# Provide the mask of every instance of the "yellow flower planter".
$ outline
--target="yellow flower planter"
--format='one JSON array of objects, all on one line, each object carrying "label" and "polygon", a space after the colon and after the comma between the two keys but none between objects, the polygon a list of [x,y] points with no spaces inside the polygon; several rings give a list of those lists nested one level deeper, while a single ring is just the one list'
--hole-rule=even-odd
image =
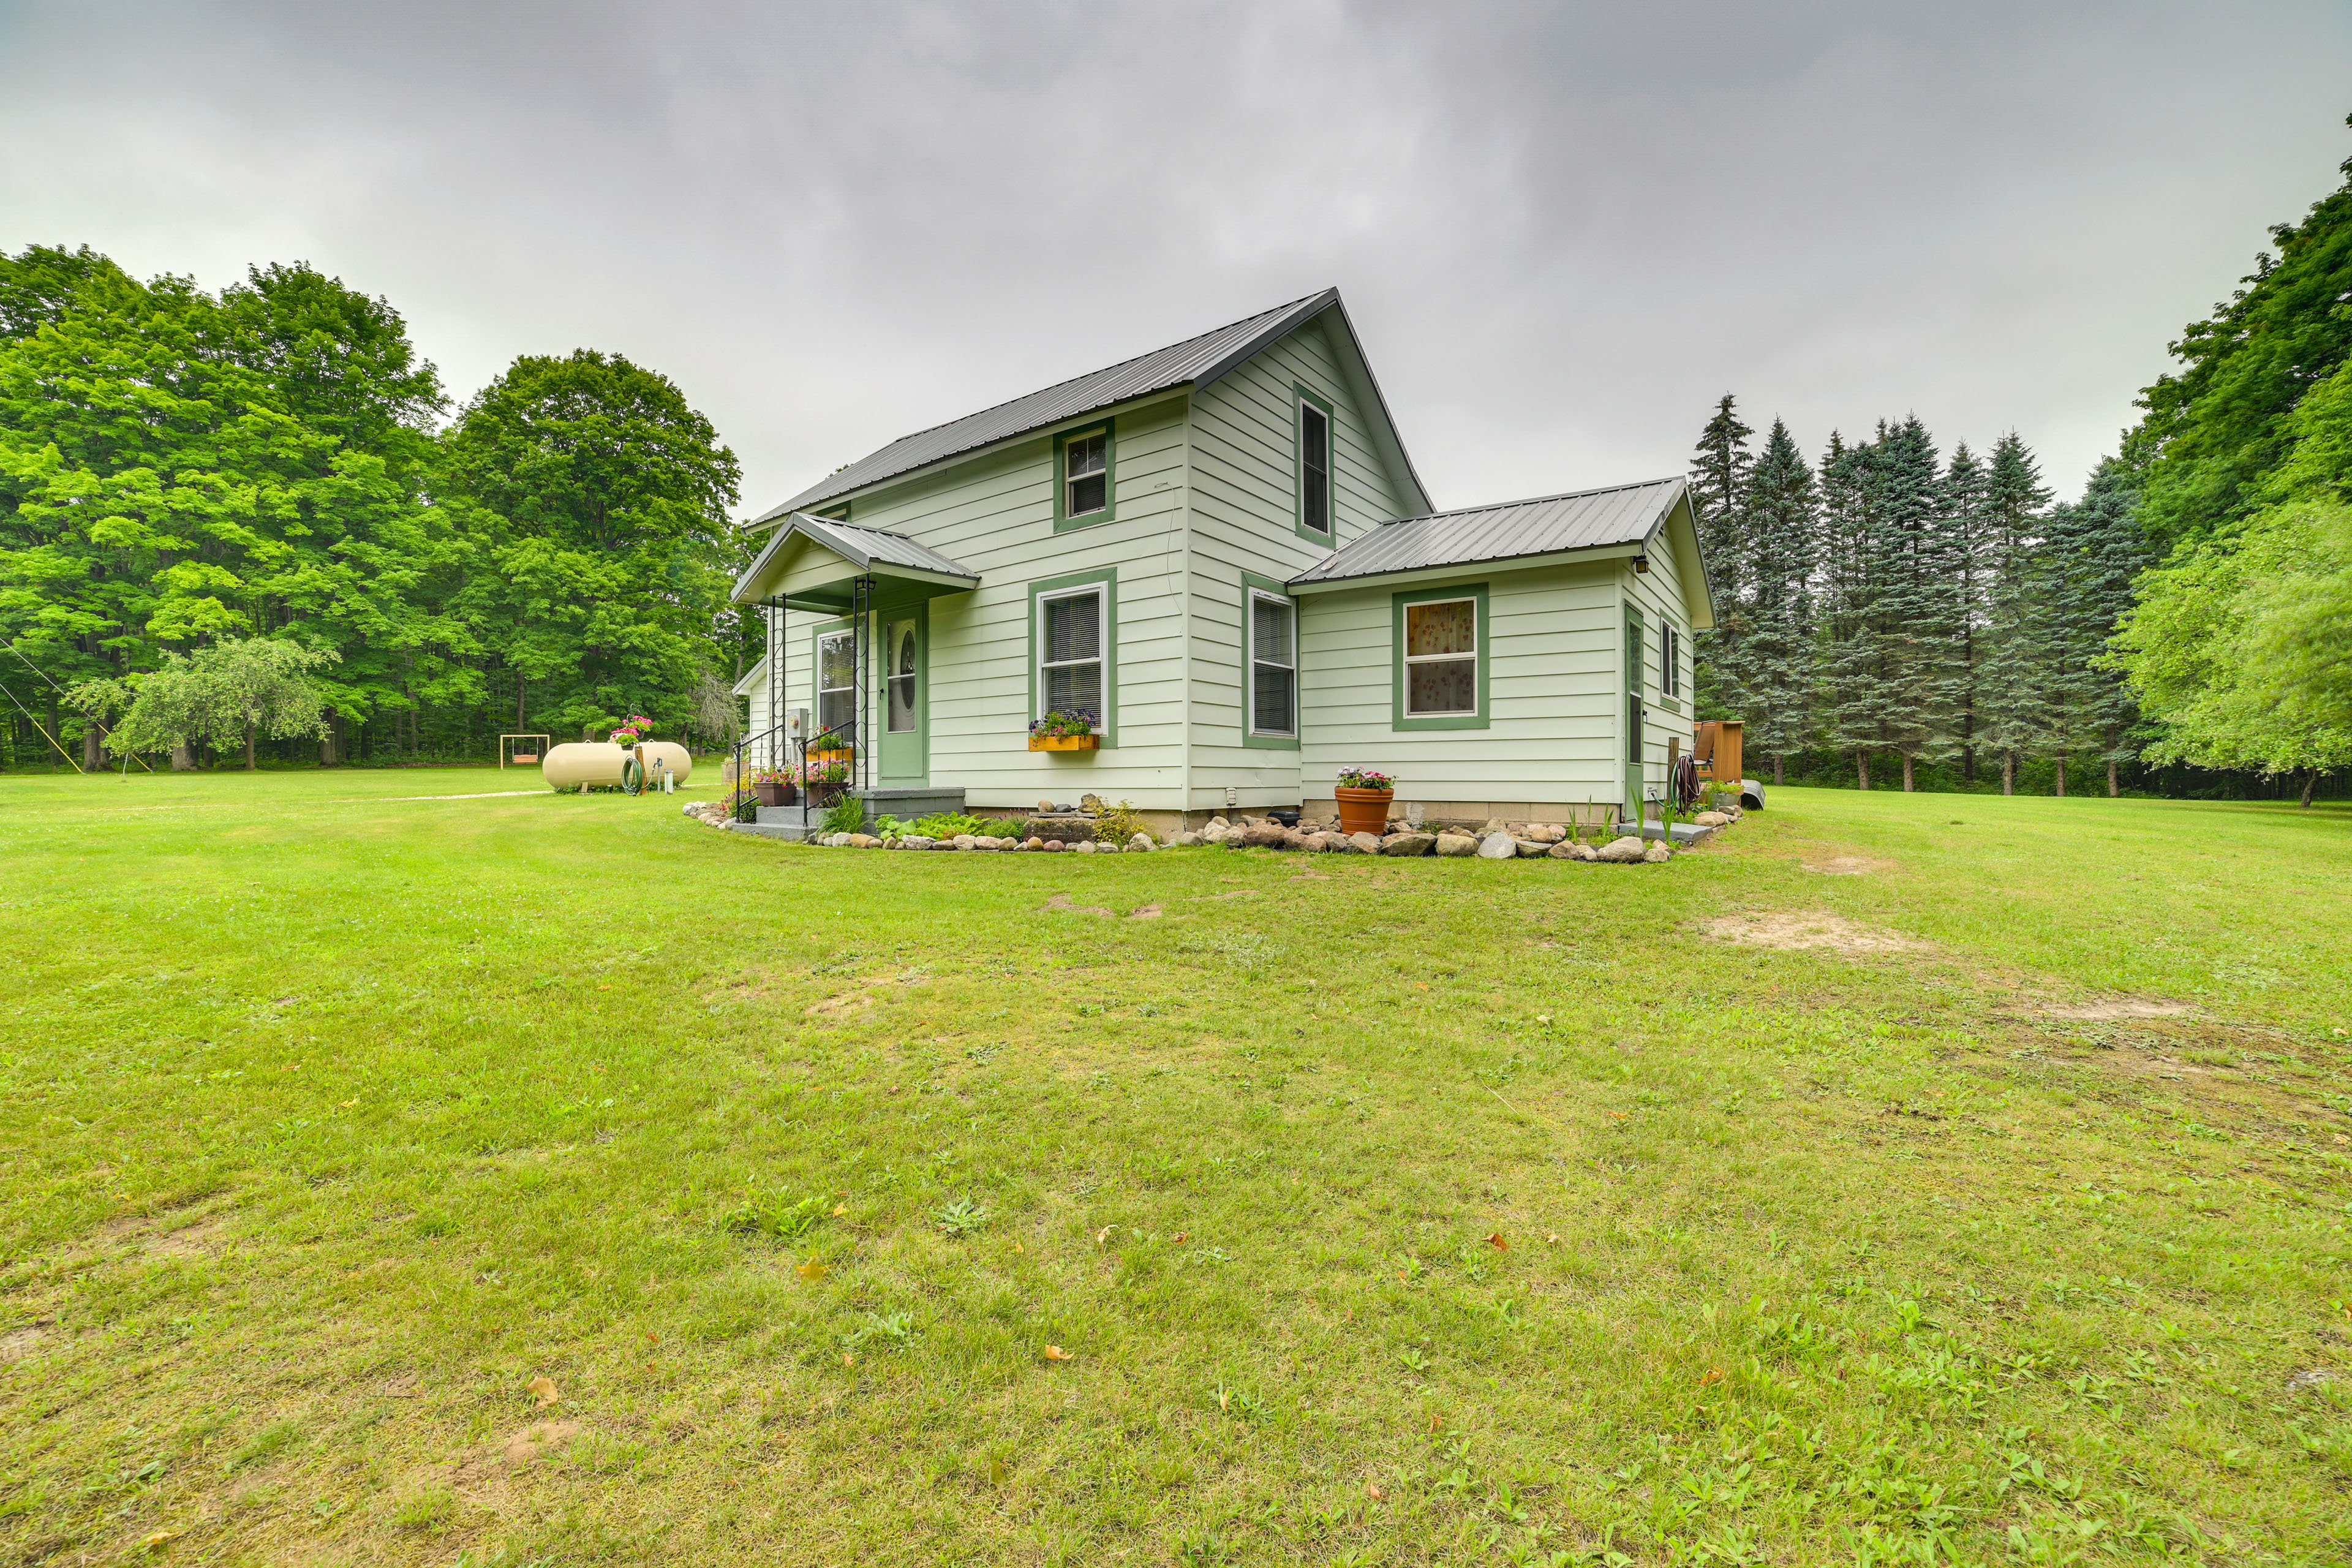
[{"label": "yellow flower planter", "polygon": [[1034,734],[1029,738],[1028,748],[1034,752],[1090,752],[1097,749],[1099,737],[1091,733],[1079,735],[1043,736]]}]

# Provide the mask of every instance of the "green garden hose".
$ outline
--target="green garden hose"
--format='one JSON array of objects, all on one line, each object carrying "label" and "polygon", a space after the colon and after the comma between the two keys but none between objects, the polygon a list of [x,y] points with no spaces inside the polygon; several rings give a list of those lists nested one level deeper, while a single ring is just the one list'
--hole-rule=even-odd
[{"label": "green garden hose", "polygon": [[645,767],[643,763],[633,755],[625,761],[622,775],[622,787],[626,795],[635,796],[642,794],[645,784]]}]

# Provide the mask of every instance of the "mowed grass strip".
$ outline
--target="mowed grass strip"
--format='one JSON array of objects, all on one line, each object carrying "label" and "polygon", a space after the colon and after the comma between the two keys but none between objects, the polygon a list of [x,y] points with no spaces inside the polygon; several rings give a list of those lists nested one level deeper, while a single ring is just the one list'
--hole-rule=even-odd
[{"label": "mowed grass strip", "polygon": [[1722,842],[1662,868],[1191,852],[1090,859],[803,851],[686,822],[673,798],[394,799],[519,787],[492,772],[0,781],[1,949],[15,973],[1,1084],[0,1548],[27,1563],[157,1552],[216,1563],[869,1561],[879,1563],[2340,1560],[2352,1540],[2345,900],[2352,826],[2343,810],[1785,792]]}]

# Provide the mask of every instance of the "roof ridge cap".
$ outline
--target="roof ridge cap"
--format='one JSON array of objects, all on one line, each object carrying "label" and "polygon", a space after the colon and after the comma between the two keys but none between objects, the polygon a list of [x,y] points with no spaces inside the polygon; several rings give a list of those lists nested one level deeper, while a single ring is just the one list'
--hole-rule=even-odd
[{"label": "roof ridge cap", "polygon": [[1496,510],[1574,499],[1581,499],[1621,491],[1685,481],[1687,476],[1677,474],[1649,480],[1628,482],[1555,494],[1462,507],[1390,520],[1380,525],[1383,527],[1407,522],[1441,520],[1475,512]]},{"label": "roof ridge cap", "polygon": [[905,441],[964,422],[1029,399],[1041,396],[1066,386],[1115,371],[1155,355],[1164,353],[1259,319],[1277,316],[1331,291],[1327,288],[1277,306],[1263,310],[1116,362],[1091,369],[1033,390],[908,433],[887,443],[877,452]]}]

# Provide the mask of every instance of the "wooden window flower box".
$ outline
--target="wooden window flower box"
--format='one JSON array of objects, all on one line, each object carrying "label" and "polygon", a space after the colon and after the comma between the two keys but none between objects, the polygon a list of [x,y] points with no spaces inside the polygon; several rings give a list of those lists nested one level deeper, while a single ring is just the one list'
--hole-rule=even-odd
[{"label": "wooden window flower box", "polygon": [[1098,749],[1099,737],[1093,733],[1065,735],[1031,735],[1028,739],[1028,749],[1034,752],[1091,752]]}]

